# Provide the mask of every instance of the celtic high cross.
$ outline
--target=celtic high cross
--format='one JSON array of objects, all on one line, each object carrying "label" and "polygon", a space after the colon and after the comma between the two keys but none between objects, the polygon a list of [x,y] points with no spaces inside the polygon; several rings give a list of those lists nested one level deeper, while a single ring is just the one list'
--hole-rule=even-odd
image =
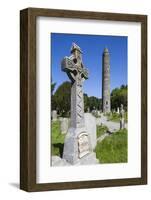
[{"label": "celtic high cross", "polygon": [[73,42],[71,49],[71,56],[69,57],[65,57],[61,63],[62,71],[66,72],[68,76],[71,81],[72,86],[71,87],[71,127],[78,128],[83,127],[84,125],[84,109],[83,90],[83,83],[85,79],[88,79],[88,72],[86,68],[84,66],[82,60],[82,52],[79,46],[74,43]]},{"label": "celtic high cross", "polygon": [[90,164],[94,164],[98,163],[96,156],[92,149],[90,140],[90,136],[86,129],[84,117],[84,108],[83,87],[83,83],[85,79],[88,79],[88,72],[86,68],[84,66],[82,60],[82,52],[79,46],[74,43],[73,42],[71,49],[71,54],[68,58],[66,55],[62,61],[61,65],[62,71],[66,72],[68,76],[71,81],[72,86],[71,87],[71,123],[65,138],[64,144],[63,155],[63,159],[68,163],[73,165]]}]

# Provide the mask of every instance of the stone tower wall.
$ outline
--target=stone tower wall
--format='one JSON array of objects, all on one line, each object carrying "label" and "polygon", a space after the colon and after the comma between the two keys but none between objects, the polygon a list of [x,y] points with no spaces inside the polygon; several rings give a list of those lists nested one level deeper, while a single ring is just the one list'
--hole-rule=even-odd
[{"label": "stone tower wall", "polygon": [[109,52],[107,48],[105,48],[103,53],[102,60],[103,58],[102,62],[103,66],[102,67],[102,107],[103,113],[109,113],[111,109],[110,94],[110,57]]}]

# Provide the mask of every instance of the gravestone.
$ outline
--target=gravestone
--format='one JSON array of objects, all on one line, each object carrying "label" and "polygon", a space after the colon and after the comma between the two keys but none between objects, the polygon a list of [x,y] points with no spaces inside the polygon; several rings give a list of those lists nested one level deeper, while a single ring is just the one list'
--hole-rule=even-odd
[{"label": "gravestone", "polygon": [[94,109],[90,112],[95,116],[97,115],[97,111],[98,110]]},{"label": "gravestone", "polygon": [[120,113],[120,129],[124,129],[125,128],[125,124],[124,113],[123,104],[121,104]]},{"label": "gravestone", "polygon": [[87,111],[87,113],[90,113],[90,108],[88,106]]},{"label": "gravestone", "polygon": [[101,121],[101,117],[97,117],[99,118],[95,118],[96,124],[98,126],[100,126],[102,124]]},{"label": "gravestone", "polygon": [[99,109],[97,112],[97,117],[101,117],[101,111]]},{"label": "gravestone", "polygon": [[67,118],[63,118],[59,121],[61,121],[61,132],[62,134],[66,134],[68,130],[69,126],[69,119]]},{"label": "gravestone", "polygon": [[117,109],[117,113],[119,114],[120,113],[119,106]]},{"label": "gravestone", "polygon": [[95,153],[93,153],[91,148],[89,136],[87,131],[86,130],[84,118],[84,106],[83,87],[83,83],[88,77],[88,72],[86,68],[84,66],[82,60],[82,52],[79,46],[77,46],[74,42],[71,48],[71,56],[69,57],[64,57],[61,64],[62,71],[66,72],[68,76],[71,81],[71,122],[67,134],[65,138],[63,154],[63,159],[72,164],[92,164],[97,163],[96,156],[95,158]]},{"label": "gravestone", "polygon": [[89,135],[90,139],[91,148],[94,150],[96,146],[96,139],[97,141],[96,132],[96,121],[97,119],[90,113],[85,113],[84,116],[86,129]]},{"label": "gravestone", "polygon": [[54,110],[52,112],[52,121],[56,121],[57,119],[57,112],[58,111]]}]

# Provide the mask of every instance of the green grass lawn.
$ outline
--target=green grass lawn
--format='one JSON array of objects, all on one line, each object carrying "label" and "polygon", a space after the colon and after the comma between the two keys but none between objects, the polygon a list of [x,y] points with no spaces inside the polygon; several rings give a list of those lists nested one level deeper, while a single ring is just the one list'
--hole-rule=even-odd
[{"label": "green grass lawn", "polygon": [[127,162],[127,130],[125,129],[123,130],[121,130],[105,138],[102,142],[98,143],[95,150],[96,152],[96,157],[99,159],[100,163],[123,163]]},{"label": "green grass lawn", "polygon": [[[127,131],[125,128],[124,130],[120,130],[120,131],[109,136],[99,143],[97,143],[96,150],[95,148],[97,158],[99,159],[100,163],[122,163],[127,162]],[[60,122],[58,121],[54,122],[52,122],[51,127],[51,144],[52,142],[51,149],[52,155],[56,155],[62,157],[63,149],[64,144],[65,134],[61,134],[60,129]],[[106,132],[107,128],[108,127],[102,126],[97,126],[97,137],[99,137]]]},{"label": "green grass lawn", "polygon": [[52,146],[51,151],[52,153],[50,154],[55,155],[62,157],[63,149],[65,135],[63,134],[61,134],[60,127],[60,122],[58,121],[54,121],[56,122],[51,122],[51,144],[52,142],[51,148]]},{"label": "green grass lawn", "polygon": [[112,114],[108,114],[108,116],[107,116],[109,121],[120,122],[120,115],[118,113],[114,113]]},{"label": "green grass lawn", "polygon": [[107,132],[108,128],[106,126],[102,125],[103,126],[97,126],[97,138],[101,136],[102,135]]}]

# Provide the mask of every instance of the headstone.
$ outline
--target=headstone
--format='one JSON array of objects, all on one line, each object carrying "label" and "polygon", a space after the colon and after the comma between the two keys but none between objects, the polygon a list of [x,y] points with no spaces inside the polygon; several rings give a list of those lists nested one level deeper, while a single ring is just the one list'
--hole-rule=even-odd
[{"label": "headstone", "polygon": [[125,124],[124,113],[123,104],[121,104],[120,115],[120,129],[124,129],[125,128]]},{"label": "headstone", "polygon": [[[84,106],[83,87],[83,83],[88,77],[88,72],[84,65],[83,66],[82,57],[82,52],[79,46],[77,46],[74,42],[71,49],[71,56],[69,57],[65,57],[61,63],[62,71],[66,72],[68,76],[71,81],[71,122],[70,127],[67,134],[65,138],[63,154],[63,159],[66,159],[65,160],[73,165],[78,163],[85,164],[94,164],[94,161],[95,160],[97,164],[97,160],[95,159],[91,159],[92,157],[92,151],[91,147],[88,133],[85,126],[84,115]],[[95,155],[93,152],[93,156]]]},{"label": "headstone", "polygon": [[52,121],[56,121],[57,119],[57,112],[58,111],[54,110],[52,112]]},{"label": "headstone", "polygon": [[97,115],[97,112],[94,108],[91,113],[95,116]]},{"label": "headstone", "polygon": [[95,118],[96,124],[96,126],[100,126],[101,124],[101,117],[97,117],[99,118]]},{"label": "headstone", "polygon": [[98,109],[97,114],[99,118],[101,115],[101,113]]},{"label": "headstone", "polygon": [[84,114],[85,122],[86,129],[90,138],[91,149],[92,148],[94,150],[96,146],[96,142],[97,138],[96,133],[96,122],[97,118],[96,118],[90,113],[86,113]]},{"label": "headstone", "polygon": [[62,134],[66,134],[68,130],[69,126],[69,119],[67,118],[63,118],[59,121],[61,121],[61,132]]}]

